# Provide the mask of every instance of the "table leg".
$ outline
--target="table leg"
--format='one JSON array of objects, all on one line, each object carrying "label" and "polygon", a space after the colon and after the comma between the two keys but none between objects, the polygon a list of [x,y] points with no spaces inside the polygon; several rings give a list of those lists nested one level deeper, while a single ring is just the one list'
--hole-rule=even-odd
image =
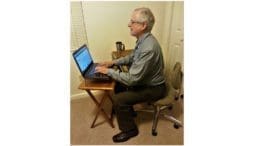
[{"label": "table leg", "polygon": [[[105,91],[112,104],[113,104],[112,96],[111,98],[109,91]],[[112,106],[110,115],[111,123],[113,119],[113,105]]]},{"label": "table leg", "polygon": [[105,91],[105,93],[100,102],[100,103],[96,100],[95,96],[92,94],[90,90],[86,90],[87,92],[90,96],[94,102],[97,106],[98,108],[98,112],[97,112],[93,122],[91,126],[91,128],[93,128],[97,119],[98,115],[99,115],[100,111],[102,112],[106,120],[106,122],[107,120],[113,129],[114,127],[112,120],[112,116],[109,118],[107,113],[106,113],[102,107],[103,104],[106,98],[107,95],[112,102],[112,98],[110,96],[108,91]]},{"label": "table leg", "polygon": [[[93,122],[91,126],[91,128],[94,128],[94,125],[101,110],[103,109],[102,106],[104,102],[105,98],[105,96],[103,96],[100,102],[97,106],[98,106],[98,110],[95,117]],[[106,118],[106,115],[105,116]]]}]

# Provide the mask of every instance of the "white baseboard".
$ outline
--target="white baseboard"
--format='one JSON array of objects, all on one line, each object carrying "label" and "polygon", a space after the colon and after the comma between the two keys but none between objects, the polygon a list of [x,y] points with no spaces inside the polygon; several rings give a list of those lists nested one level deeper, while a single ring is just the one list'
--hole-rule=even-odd
[{"label": "white baseboard", "polygon": [[71,100],[81,99],[82,98],[86,98],[90,96],[85,93],[78,93],[80,94],[75,94],[71,95]]}]

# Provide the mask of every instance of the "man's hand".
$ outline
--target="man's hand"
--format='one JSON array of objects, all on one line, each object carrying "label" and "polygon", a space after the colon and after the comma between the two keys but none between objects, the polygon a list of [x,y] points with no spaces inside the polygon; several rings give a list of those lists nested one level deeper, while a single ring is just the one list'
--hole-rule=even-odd
[{"label": "man's hand", "polygon": [[95,68],[95,72],[104,73],[102,74],[107,74],[108,72],[108,68],[105,66],[98,66]]},{"label": "man's hand", "polygon": [[110,67],[115,63],[112,61],[104,61],[106,62],[102,62],[98,64],[99,66]]}]

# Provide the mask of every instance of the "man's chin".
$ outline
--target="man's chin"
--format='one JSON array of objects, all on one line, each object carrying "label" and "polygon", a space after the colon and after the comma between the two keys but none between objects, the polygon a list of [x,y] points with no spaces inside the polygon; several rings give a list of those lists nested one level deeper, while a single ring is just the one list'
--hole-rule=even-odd
[{"label": "man's chin", "polygon": [[137,35],[135,34],[131,32],[130,31],[130,35],[135,37]]}]

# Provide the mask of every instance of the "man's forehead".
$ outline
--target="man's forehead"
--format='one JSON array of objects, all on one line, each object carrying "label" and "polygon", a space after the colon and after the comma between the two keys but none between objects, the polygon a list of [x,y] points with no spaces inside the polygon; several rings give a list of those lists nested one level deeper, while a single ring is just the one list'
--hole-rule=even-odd
[{"label": "man's forehead", "polygon": [[138,11],[134,11],[132,14],[131,18],[138,18],[139,16],[139,12]]}]

